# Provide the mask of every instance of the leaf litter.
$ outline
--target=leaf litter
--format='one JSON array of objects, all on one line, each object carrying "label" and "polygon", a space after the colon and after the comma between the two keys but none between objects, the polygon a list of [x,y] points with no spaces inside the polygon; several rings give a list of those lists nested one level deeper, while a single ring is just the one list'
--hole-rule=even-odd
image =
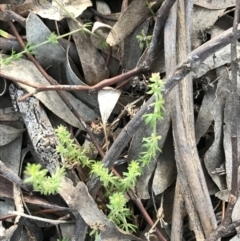
[{"label": "leaf litter", "polygon": [[[9,89],[0,96],[0,155],[2,163],[0,170],[1,182],[8,186],[0,185],[1,238],[8,240],[29,240],[29,235],[38,240],[105,240],[201,240],[217,240],[223,236],[213,230],[221,227],[219,219],[230,218],[237,225],[227,224],[224,236],[228,236],[230,240],[236,240],[239,217],[239,198],[233,194],[233,181],[239,183],[239,167],[234,171],[232,127],[234,106],[232,100],[233,87],[231,68],[232,51],[230,43],[199,63],[197,68],[191,69],[191,87],[184,91],[184,79],[165,100],[165,112],[163,120],[157,124],[157,134],[161,136],[158,145],[160,149],[149,165],[145,167],[132,190],[133,194],[128,194],[128,206],[133,214],[133,220],[126,220],[137,226],[137,232],[131,234],[123,231],[107,218],[108,213],[106,191],[100,186],[97,178],[89,176],[89,170],[75,163],[64,178],[58,195],[46,197],[21,184],[24,177],[23,171],[27,163],[41,163],[52,174],[65,158],[56,154],[55,148],[58,142],[54,129],[60,124],[67,125],[75,142],[86,147],[91,155],[96,159],[105,161],[105,165],[123,175],[132,160],[138,160],[140,153],[145,151],[141,141],[152,134],[152,127],[133,118],[141,111],[149,98],[148,92],[149,73],[158,72],[164,81],[174,70],[173,66],[182,58],[179,53],[167,53],[169,46],[165,41],[167,35],[170,47],[184,51],[185,47],[180,49],[174,35],[181,40],[182,15],[185,10],[186,43],[190,43],[189,53],[215,37],[219,37],[219,43],[227,26],[232,27],[236,1],[195,1],[191,8],[192,1],[185,5],[180,0],[174,4],[181,9],[175,17],[176,32],[169,32],[164,24],[156,43],[154,39],[159,18],[165,14],[168,22],[174,21],[174,6],[169,14],[167,6],[175,1],[166,0],[153,1],[135,0],[126,5],[126,0],[100,2],[100,1],[27,0],[20,3],[6,0],[0,7],[0,19],[1,29],[13,35],[7,22],[10,17],[24,41],[36,45],[48,39],[51,33],[64,34],[78,29],[79,25],[91,21],[90,33],[80,31],[73,34],[71,39],[64,38],[54,45],[50,43],[45,44],[34,50],[34,56],[45,71],[60,84],[72,86],[69,92],[61,90],[55,91],[49,90],[35,93],[34,85],[50,85],[39,68],[24,57],[0,66],[1,81],[12,81],[20,93],[28,92],[34,95],[20,103]],[[9,219],[8,211],[19,209],[23,211],[21,201],[34,216],[45,217],[40,223],[19,216],[15,219]],[[148,73],[140,72],[125,78],[125,74],[147,62],[151,45],[157,45],[154,59],[150,64]],[[0,40],[1,60],[11,55],[10,49],[21,47],[15,38],[4,45],[8,37],[1,36]],[[74,86],[92,86],[109,80],[109,87],[100,90],[78,91]],[[57,220],[62,218],[70,222],[53,229],[54,233],[45,227],[47,218]],[[194,125],[182,114],[180,119],[177,110],[185,114],[186,108],[183,92],[190,97],[190,119],[194,120]],[[210,226],[204,218],[199,202],[208,205]],[[157,219],[160,223],[152,229],[158,210],[163,210],[164,215]],[[190,155],[193,159],[195,169],[185,166]],[[119,152],[115,160],[107,161],[108,155]],[[134,121],[141,123],[132,131],[128,127]],[[12,191],[15,185],[22,187],[22,193]],[[184,139],[190,133],[194,133],[194,140]],[[121,140],[124,135],[131,136],[131,141]],[[115,149],[114,142],[120,140],[122,144]],[[227,206],[234,203],[232,212],[228,212]],[[185,127],[183,136],[179,137],[181,126]],[[115,77],[120,78],[113,86],[111,80]],[[70,45],[75,47],[74,56],[69,49]],[[92,229],[98,237],[89,235]],[[201,184],[196,184],[196,190],[191,189],[195,182]],[[91,143],[92,137],[99,144]],[[191,184],[186,176],[192,176]],[[22,23],[26,28],[18,25],[18,21]],[[12,109],[11,98],[16,109]],[[65,40],[65,47],[59,44]],[[198,192],[198,185],[204,190]],[[50,213],[42,215],[45,209]],[[239,46],[235,48],[238,54]],[[185,170],[194,170],[189,173]]]}]

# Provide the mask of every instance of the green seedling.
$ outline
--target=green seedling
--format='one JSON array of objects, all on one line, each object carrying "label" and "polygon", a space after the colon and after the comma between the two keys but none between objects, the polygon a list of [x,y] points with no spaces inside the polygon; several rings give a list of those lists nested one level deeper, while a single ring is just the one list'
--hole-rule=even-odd
[{"label": "green seedling", "polygon": [[58,192],[61,184],[62,178],[63,177],[65,173],[65,169],[64,167],[60,168],[57,168],[56,172],[51,176],[47,176],[48,170],[46,169],[41,169],[41,165],[39,164],[32,164],[28,163],[24,173],[29,176],[28,178],[23,181],[26,183],[30,183],[32,184],[35,191],[40,191],[41,194],[47,195],[59,193]]},{"label": "green seedling", "polygon": [[149,35],[149,36],[146,35],[144,31],[145,30],[142,30],[141,35],[137,35],[136,38],[138,39],[139,43],[139,47],[141,48],[148,47],[152,38],[153,37]]}]

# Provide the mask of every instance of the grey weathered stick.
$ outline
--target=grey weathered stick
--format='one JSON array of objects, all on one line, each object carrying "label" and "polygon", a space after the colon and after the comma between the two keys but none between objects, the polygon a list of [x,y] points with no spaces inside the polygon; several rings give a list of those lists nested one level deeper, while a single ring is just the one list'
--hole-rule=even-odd
[{"label": "grey weathered stick", "polygon": [[[181,168],[178,153],[178,151],[175,147],[175,157],[178,171],[178,175],[177,180],[175,191],[173,211],[172,221],[171,240],[179,241],[182,240],[183,220],[183,215],[182,211],[184,203],[187,210],[189,216],[189,220],[192,224],[192,228],[198,241],[204,239],[204,234],[200,222],[199,217],[196,212],[196,208],[194,206],[194,202],[191,196],[191,191],[187,182],[185,172]],[[164,47],[165,55],[166,73],[167,75],[175,69],[177,57],[176,51],[177,49],[176,44],[177,40],[176,39],[177,35],[176,31],[177,27],[177,19],[178,7],[176,3],[172,9],[166,22],[164,29]],[[176,121],[176,114],[175,112],[176,102],[179,102],[178,95],[179,88],[176,85],[169,95],[168,102],[169,100],[171,104],[171,108],[172,122]],[[176,133],[177,136],[177,130],[173,128],[173,137]],[[175,35],[172,33],[176,33]]]},{"label": "grey weathered stick", "polygon": [[[184,186],[181,179],[185,179],[188,185],[190,193],[192,197],[196,213],[197,213],[195,221],[195,216],[189,213],[194,224],[194,229],[199,236],[200,233],[201,241],[205,234],[205,238],[217,227],[217,223],[205,179],[198,153],[195,135],[195,131],[193,99],[193,82],[191,74],[185,76],[178,85],[178,91],[179,95],[175,95],[176,97],[173,104],[173,125],[175,141],[175,149],[177,150],[179,158],[178,169],[182,171],[181,174],[184,177],[179,178],[182,188]],[[193,1],[187,1],[187,5],[183,0],[178,1],[178,18],[177,41],[177,61],[184,61],[191,49],[191,31],[192,15]],[[181,145],[182,142],[188,143],[185,145]],[[197,226],[200,220],[201,225]],[[182,120],[182,124],[178,122]],[[189,10],[187,9],[189,4]],[[204,234],[200,232],[204,231]]]}]

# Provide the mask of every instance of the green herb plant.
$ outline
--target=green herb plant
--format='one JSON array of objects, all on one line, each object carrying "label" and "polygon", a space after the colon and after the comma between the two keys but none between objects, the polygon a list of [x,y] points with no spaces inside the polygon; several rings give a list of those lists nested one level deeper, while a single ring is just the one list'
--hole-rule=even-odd
[{"label": "green herb plant", "polygon": [[41,165],[39,164],[32,164],[28,163],[24,173],[29,176],[29,177],[24,180],[25,183],[30,183],[33,185],[33,189],[36,191],[40,191],[41,193],[45,195],[56,194],[59,190],[61,184],[62,178],[65,174],[65,168],[62,166],[61,168],[57,168],[55,172],[52,176],[47,176],[48,170],[46,169],[42,169],[41,171]]},{"label": "green herb plant", "polygon": [[[127,207],[127,199],[125,195],[127,191],[135,186],[137,179],[142,173],[143,168],[149,164],[156,156],[156,152],[160,150],[158,146],[158,142],[162,136],[158,136],[156,126],[158,121],[162,120],[164,111],[164,100],[161,93],[164,87],[163,81],[162,81],[157,73],[153,73],[150,79],[151,84],[149,84],[150,90],[146,93],[155,95],[155,102],[150,105],[153,107],[153,112],[144,115],[145,123],[153,128],[151,136],[147,137],[142,140],[145,151],[140,153],[139,159],[131,161],[126,172],[123,173],[123,178],[121,179],[115,176],[106,168],[102,162],[88,159],[87,150],[80,146],[76,145],[70,137],[70,134],[65,127],[61,125],[56,129],[56,133],[59,139],[59,144],[55,150],[64,157],[66,163],[59,169],[56,172],[52,177],[46,177],[47,171],[46,169],[40,171],[40,165],[32,164],[33,165],[28,164],[25,173],[30,176],[30,177],[24,181],[33,183],[34,189],[39,191],[44,194],[56,193],[61,183],[61,179],[64,174],[64,167],[71,166],[79,162],[83,167],[87,167],[90,171],[90,175],[95,175],[99,178],[106,190],[106,194],[109,200],[109,204],[106,205],[109,210],[108,218],[114,222],[118,226],[127,232],[133,232],[136,230],[136,226],[128,222],[132,219],[132,213]],[[47,185],[48,181],[51,185]]]},{"label": "green herb plant", "polygon": [[139,46],[140,48],[149,47],[150,42],[152,38],[152,36],[150,35],[146,36],[148,35],[146,35],[144,30],[142,30],[141,35],[137,35],[136,38],[137,38],[139,42]]}]

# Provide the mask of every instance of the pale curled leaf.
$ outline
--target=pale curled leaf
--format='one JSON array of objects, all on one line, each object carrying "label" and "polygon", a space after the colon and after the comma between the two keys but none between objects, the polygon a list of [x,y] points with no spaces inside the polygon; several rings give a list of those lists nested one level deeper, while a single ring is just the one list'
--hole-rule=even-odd
[{"label": "pale curled leaf", "polygon": [[104,129],[106,130],[107,121],[113,110],[121,94],[121,91],[111,88],[104,88],[98,92],[98,99],[101,116]]},{"label": "pale curled leaf", "polygon": [[[90,38],[92,43],[96,48],[101,50],[102,51],[107,54],[109,53],[109,46],[106,41],[107,37],[110,32],[112,28],[111,26],[97,21],[93,24],[92,33],[95,33],[90,36]],[[113,46],[112,49],[112,56],[117,59],[119,59],[119,49],[117,46]]]},{"label": "pale curled leaf", "polygon": [[5,125],[0,124],[0,146],[2,146],[7,144],[11,142],[21,135],[25,130],[26,129],[17,129],[13,127]]}]

